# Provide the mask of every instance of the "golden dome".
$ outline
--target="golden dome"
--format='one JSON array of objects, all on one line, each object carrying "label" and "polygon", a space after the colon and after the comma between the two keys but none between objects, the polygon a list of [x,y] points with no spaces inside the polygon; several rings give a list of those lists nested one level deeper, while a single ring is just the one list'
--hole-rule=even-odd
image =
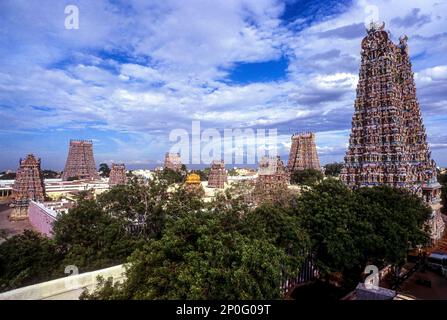
[{"label": "golden dome", "polygon": [[186,183],[189,184],[199,184],[201,183],[200,176],[198,174],[192,173],[190,175],[189,173],[186,179]]}]

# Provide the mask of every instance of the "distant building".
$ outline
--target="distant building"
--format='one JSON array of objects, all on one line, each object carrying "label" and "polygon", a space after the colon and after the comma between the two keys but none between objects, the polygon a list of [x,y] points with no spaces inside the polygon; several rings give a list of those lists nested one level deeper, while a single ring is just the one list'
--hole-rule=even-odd
[{"label": "distant building", "polygon": [[305,133],[295,134],[291,137],[292,141],[287,168],[291,172],[298,170],[310,169],[321,170],[318,156],[316,148],[315,138],[315,134],[312,132],[307,132]]},{"label": "distant building", "polygon": [[27,214],[28,204],[30,200],[39,201],[45,201],[45,187],[41,170],[41,163],[40,159],[36,159],[31,153],[24,160],[20,159],[20,163],[14,184],[12,188],[13,210],[10,217],[11,220],[20,220],[27,219]]},{"label": "distant building", "polygon": [[126,169],[124,164],[117,164],[113,163],[112,166],[110,173],[109,180],[108,182],[110,186],[120,185],[124,185],[128,183],[127,182]]},{"label": "distant building", "polygon": [[70,208],[74,207],[74,201],[63,200],[62,201],[50,202],[40,202],[30,201],[28,209],[28,213],[29,221],[35,230],[51,238],[53,229],[53,225],[56,220],[61,213],[67,213]]},{"label": "distant building", "polygon": [[181,158],[180,154],[178,153],[166,153],[165,156],[164,164],[164,168],[169,169],[176,171],[180,171],[182,167]]},{"label": "distant building", "polygon": [[89,140],[70,140],[69,150],[65,167],[62,176],[62,180],[66,181],[74,179],[75,180],[94,180],[99,178],[96,168],[93,151],[93,142]]},{"label": "distant building", "polygon": [[213,188],[224,188],[226,183],[228,182],[227,175],[227,173],[225,169],[225,165],[223,160],[221,161],[213,161],[211,165],[210,173],[208,179],[208,187]]},{"label": "distant building", "polygon": [[287,193],[290,176],[279,156],[275,157],[264,157],[260,160],[259,167],[258,176],[256,180],[254,191],[254,201],[259,203],[264,202],[276,202]]}]

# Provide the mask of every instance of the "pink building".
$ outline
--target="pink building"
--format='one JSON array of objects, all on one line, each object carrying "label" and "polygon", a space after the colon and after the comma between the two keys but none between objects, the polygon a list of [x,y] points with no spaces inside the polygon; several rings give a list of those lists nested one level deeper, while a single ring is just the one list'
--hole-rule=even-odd
[{"label": "pink building", "polygon": [[52,237],[53,224],[57,219],[58,214],[62,212],[67,212],[72,205],[72,203],[65,201],[39,203],[41,202],[30,201],[28,208],[28,213],[29,221],[35,230],[49,237]]}]

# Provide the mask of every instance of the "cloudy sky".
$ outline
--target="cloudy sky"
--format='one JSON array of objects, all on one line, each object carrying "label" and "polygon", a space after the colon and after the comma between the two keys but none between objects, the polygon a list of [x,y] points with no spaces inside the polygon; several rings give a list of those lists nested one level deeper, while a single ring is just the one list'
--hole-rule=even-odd
[{"label": "cloudy sky", "polygon": [[[64,166],[69,138],[93,139],[96,162],[125,162],[130,168],[145,167],[159,163],[173,143],[169,141],[170,130],[182,128],[191,131],[191,122],[199,120],[202,128],[215,128],[222,132],[225,128],[277,128],[279,136],[278,151],[286,160],[292,132],[312,130],[316,132],[319,155],[322,163],[342,160],[348,140],[360,59],[360,42],[365,33],[365,21],[376,14],[385,24],[395,42],[403,34],[408,35],[419,100],[433,155],[439,166],[447,165],[447,0],[319,1],[233,0],[218,1],[204,0],[106,0],[64,1],[0,0],[0,170],[16,168],[20,157],[32,152],[42,158],[43,167],[61,170]],[[79,30],[65,29],[65,7],[71,3],[79,8]]]}]

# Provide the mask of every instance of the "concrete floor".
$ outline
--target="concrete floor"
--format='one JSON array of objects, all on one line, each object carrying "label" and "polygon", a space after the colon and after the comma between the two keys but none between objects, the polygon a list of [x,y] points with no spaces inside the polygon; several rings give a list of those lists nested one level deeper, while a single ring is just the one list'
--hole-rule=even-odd
[{"label": "concrete floor", "polygon": [[[413,296],[418,299],[427,300],[447,300],[447,277],[444,277],[433,272],[428,270],[424,272],[416,272],[403,283],[397,291],[402,294],[407,294]],[[417,282],[418,279],[431,281],[431,287],[427,287],[419,284]]]},{"label": "concrete floor", "polygon": [[[6,204],[0,204],[0,230],[5,231],[8,238],[21,233],[27,229],[34,230],[28,220],[17,221],[13,222],[9,221],[9,216],[13,210]],[[0,243],[4,241],[4,239],[0,239]]]}]

